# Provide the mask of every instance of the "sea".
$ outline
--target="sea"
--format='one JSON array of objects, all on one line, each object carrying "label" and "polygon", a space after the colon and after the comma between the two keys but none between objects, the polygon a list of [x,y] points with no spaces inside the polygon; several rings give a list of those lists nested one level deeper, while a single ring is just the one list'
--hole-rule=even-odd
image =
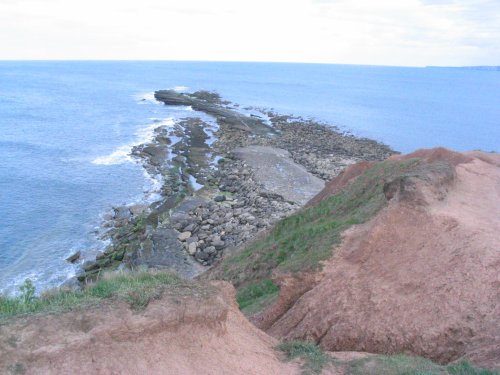
[{"label": "sea", "polygon": [[355,135],[376,139],[404,153],[420,148],[442,146],[461,151],[472,150],[499,151],[500,133],[500,71],[448,68],[421,68],[312,64],[124,61],[2,61],[0,65],[0,293],[15,294],[20,284],[27,278],[31,279],[39,292],[59,285],[75,274],[77,268],[64,260],[77,250],[89,255],[107,246],[97,235],[103,216],[115,206],[156,199],[160,181],[146,174],[140,164],[129,156],[130,148],[151,138],[153,129],[160,124],[173,124],[177,119],[194,114],[181,107],[169,108],[155,101],[153,93],[159,89],[174,89],[180,91],[215,90],[225,99],[244,106],[264,107],[280,113],[311,118]]}]

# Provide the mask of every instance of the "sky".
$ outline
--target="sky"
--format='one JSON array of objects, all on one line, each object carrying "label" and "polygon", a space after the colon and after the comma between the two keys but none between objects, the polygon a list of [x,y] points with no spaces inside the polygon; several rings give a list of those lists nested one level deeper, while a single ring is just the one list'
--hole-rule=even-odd
[{"label": "sky", "polygon": [[500,65],[500,0],[215,0],[0,0],[0,59],[18,60],[25,59],[78,59],[179,60],[299,62],[412,66],[440,65],[445,66]]}]

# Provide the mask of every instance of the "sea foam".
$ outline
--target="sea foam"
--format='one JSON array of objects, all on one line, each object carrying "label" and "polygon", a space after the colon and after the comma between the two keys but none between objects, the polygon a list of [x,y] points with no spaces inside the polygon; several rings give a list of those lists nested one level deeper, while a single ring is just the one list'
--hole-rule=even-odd
[{"label": "sea foam", "polygon": [[183,85],[179,86],[175,86],[173,89],[174,91],[179,92],[186,92],[189,88],[185,86],[181,86]]},{"label": "sea foam", "polygon": [[138,102],[138,104],[154,104],[161,105],[162,103],[156,100],[154,93],[155,92],[148,92],[146,93],[141,93],[134,95],[135,100],[139,101]]},{"label": "sea foam", "polygon": [[156,118],[154,123],[139,129],[135,133],[136,139],[132,143],[120,146],[110,154],[98,157],[91,161],[92,163],[98,165],[114,165],[126,163],[137,163],[137,159],[132,158],[131,153],[133,147],[142,144],[150,142],[153,138],[155,129],[161,126],[166,126],[170,127],[175,125],[175,120],[170,117],[159,121]]}]

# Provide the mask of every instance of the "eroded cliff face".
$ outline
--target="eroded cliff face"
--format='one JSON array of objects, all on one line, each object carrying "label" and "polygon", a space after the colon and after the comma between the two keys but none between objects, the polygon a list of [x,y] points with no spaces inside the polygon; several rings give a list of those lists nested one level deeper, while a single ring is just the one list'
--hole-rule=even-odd
[{"label": "eroded cliff face", "polygon": [[[481,366],[500,369],[500,250],[498,241],[500,230],[500,155],[476,152],[463,154],[443,149],[419,150],[411,155],[391,157],[397,160],[419,159],[417,167],[412,171],[385,183],[384,192],[389,204],[369,221],[352,227],[346,232],[332,259],[328,260],[315,281],[298,296],[287,289],[287,285],[297,291],[296,285],[285,278],[281,277],[282,296],[294,295],[292,300],[283,298],[254,319],[273,336],[282,339],[312,339],[329,351],[348,350],[382,353],[408,353],[420,355],[444,363],[466,357]],[[342,189],[371,165],[364,164],[351,167],[331,183],[310,204],[315,204]],[[286,308],[280,308],[279,303],[286,304]]]},{"label": "eroded cliff face", "polygon": [[58,314],[40,315],[10,319],[0,326],[0,373],[51,374],[249,374],[299,374],[299,365],[282,362],[281,354],[275,351],[276,340],[256,328],[244,318],[237,308],[234,297],[234,290],[228,283],[218,282],[210,295],[177,295],[168,293],[158,300],[151,302],[144,311],[134,312],[126,302],[111,301],[101,306]]},{"label": "eroded cliff face", "polygon": [[[466,358],[483,367],[500,369],[500,250],[497,243],[500,230],[500,155],[475,152],[464,154],[442,149],[418,151],[409,155],[391,157],[396,161],[411,161],[401,174],[383,174],[383,170],[395,165],[381,163],[372,175],[388,176],[377,190],[385,205],[370,219],[347,230],[320,272],[274,273],[272,277],[281,288],[277,301],[251,320],[266,333],[253,326],[240,312],[236,304],[234,287],[224,282],[199,281],[201,287],[182,293],[166,289],[161,298],[151,301],[145,310],[135,311],[124,301],[108,300],[90,308],[55,314],[42,314],[8,319],[0,323],[0,373],[57,374],[300,374],[300,362],[283,362],[282,354],[275,351],[277,340],[305,339],[317,341],[327,351],[344,351],[417,354],[443,363]],[[309,208],[342,191],[377,164],[363,163],[351,167],[326,186],[324,191],[309,202]],[[332,366],[324,371],[336,374],[343,371]],[[341,207],[357,210],[362,205],[348,204]],[[359,203],[356,194],[352,200]],[[211,276],[224,275],[222,271]]]}]

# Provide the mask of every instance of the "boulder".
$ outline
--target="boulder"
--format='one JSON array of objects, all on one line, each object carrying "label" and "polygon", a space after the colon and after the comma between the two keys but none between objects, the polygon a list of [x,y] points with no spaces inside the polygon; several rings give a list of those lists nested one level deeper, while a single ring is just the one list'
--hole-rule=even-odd
[{"label": "boulder", "polygon": [[190,255],[192,255],[196,254],[197,248],[197,243],[195,242],[191,242],[189,245],[187,250]]},{"label": "boulder", "polygon": [[82,267],[86,273],[90,271],[98,268],[99,267],[96,261],[94,260],[88,260],[83,263]]},{"label": "boulder", "polygon": [[185,241],[189,238],[191,237],[191,232],[187,231],[183,232],[178,235],[178,239],[181,241]]},{"label": "boulder", "polygon": [[71,263],[75,263],[78,259],[79,260],[81,256],[81,251],[78,251],[76,252],[69,257],[65,260]]},{"label": "boulder", "polygon": [[216,248],[214,249],[220,250],[224,248],[225,244],[225,242],[221,240],[217,240],[212,242],[212,246]]}]

